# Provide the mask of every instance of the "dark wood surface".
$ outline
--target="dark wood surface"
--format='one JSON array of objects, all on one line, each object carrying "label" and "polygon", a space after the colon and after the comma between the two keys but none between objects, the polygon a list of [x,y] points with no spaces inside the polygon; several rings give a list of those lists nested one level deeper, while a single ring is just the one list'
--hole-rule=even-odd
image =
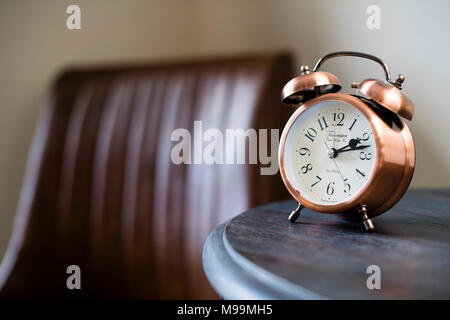
[{"label": "dark wood surface", "polygon": [[[303,211],[297,223],[291,224],[287,218],[289,213],[297,204],[292,200],[274,203],[247,211],[225,223],[212,232],[205,243],[203,254],[204,270],[210,282],[219,294],[226,299],[426,299],[450,299],[450,190],[441,190],[410,190],[394,208],[373,220],[376,228],[375,233],[367,233],[361,223],[346,221],[332,215],[315,213],[308,210]],[[381,289],[368,290],[366,282],[369,275],[366,268],[370,265],[378,265],[381,270]]]}]

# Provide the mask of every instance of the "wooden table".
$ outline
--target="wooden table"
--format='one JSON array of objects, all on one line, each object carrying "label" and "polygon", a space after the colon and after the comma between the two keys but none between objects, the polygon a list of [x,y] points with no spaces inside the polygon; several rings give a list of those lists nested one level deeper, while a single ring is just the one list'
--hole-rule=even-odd
[{"label": "wooden table", "polygon": [[[345,221],[333,215],[315,213],[308,210],[303,211],[297,223],[291,224],[288,220],[288,213],[297,206],[293,200],[274,203],[246,211],[214,230],[207,239],[203,252],[203,264],[206,275],[217,292],[225,299],[431,299],[450,299],[450,190],[414,190],[408,192],[394,208],[373,220],[376,228],[375,233],[367,233],[361,223]],[[381,289],[368,290],[367,281],[374,271],[367,272],[367,268],[372,265],[379,266]],[[369,282],[374,285],[374,274]]]}]

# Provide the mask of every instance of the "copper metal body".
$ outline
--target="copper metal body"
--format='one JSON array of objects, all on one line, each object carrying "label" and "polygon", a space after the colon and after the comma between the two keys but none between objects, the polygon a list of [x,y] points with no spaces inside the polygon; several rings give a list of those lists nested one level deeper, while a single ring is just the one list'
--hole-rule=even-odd
[{"label": "copper metal body", "polygon": [[[311,99],[295,111],[284,128],[280,143],[279,154],[280,174],[291,196],[304,206],[312,210],[325,213],[334,213],[350,219],[361,220],[361,216],[358,212],[364,205],[367,209],[366,215],[369,219],[384,212],[393,206],[402,196],[409,185],[413,174],[415,162],[415,152],[413,140],[410,131],[402,119],[398,121],[399,126],[393,125],[392,129],[372,110],[361,100],[350,95],[338,93],[330,93]],[[376,145],[376,163],[364,187],[350,199],[335,205],[320,205],[309,201],[296,192],[287,177],[285,166],[284,151],[287,135],[291,127],[298,117],[306,110],[316,104],[325,101],[338,101],[347,103],[360,111],[368,121],[373,131]]]},{"label": "copper metal body", "polygon": [[282,91],[281,98],[282,102],[288,104],[297,104],[306,102],[317,95],[339,91],[341,88],[341,84],[336,76],[327,72],[315,72],[311,73],[307,72],[301,74],[301,75],[290,80],[284,87]]},{"label": "copper metal body", "polygon": [[414,104],[406,95],[402,93],[398,87],[392,84],[378,80],[374,79],[366,79],[360,83],[357,90],[386,108],[398,115],[408,120],[412,120],[415,110]]},{"label": "copper metal body", "polygon": [[[282,90],[282,102],[289,104],[302,104],[291,117],[285,127],[280,141],[279,154],[280,173],[285,184],[292,197],[299,202],[299,207],[290,214],[289,219],[292,223],[299,217],[301,209],[305,206],[312,210],[325,213],[334,213],[348,219],[361,220],[368,231],[374,231],[374,225],[370,219],[384,212],[393,206],[402,196],[408,187],[414,171],[415,161],[415,150],[413,140],[410,132],[404,121],[396,116],[411,120],[415,111],[413,102],[400,90],[405,78],[402,74],[397,76],[396,81],[392,83],[388,67],[380,58],[366,53],[347,51],[329,53],[318,60],[311,74],[308,66],[302,66],[301,75],[289,81]],[[366,183],[360,191],[351,198],[343,202],[332,205],[320,205],[307,200],[291,184],[287,177],[284,159],[284,150],[288,133],[296,119],[306,110],[316,104],[325,101],[338,101],[346,103],[359,110],[368,121],[372,129],[376,146],[376,163]],[[356,88],[370,100],[364,100],[347,94],[335,93],[340,90],[341,86],[337,77],[327,72],[319,71],[320,66],[328,59],[341,56],[350,56],[368,59],[376,62],[381,66],[385,74],[385,81],[373,79],[367,79],[359,83],[352,83],[351,87]],[[386,108],[392,112],[392,123],[387,123],[368,105],[374,103],[377,108]]]}]

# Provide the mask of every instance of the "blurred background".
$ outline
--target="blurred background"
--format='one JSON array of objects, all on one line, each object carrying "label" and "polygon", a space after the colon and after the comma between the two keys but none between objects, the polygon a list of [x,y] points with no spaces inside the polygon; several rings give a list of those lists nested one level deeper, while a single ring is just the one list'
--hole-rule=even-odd
[{"label": "blurred background", "polygon": [[[404,91],[416,105],[416,115],[410,125],[416,145],[417,162],[412,187],[450,187],[450,147],[449,130],[450,110],[447,100],[450,45],[448,35],[450,31],[450,2],[446,0],[426,1],[373,1],[327,0],[313,1],[291,0],[191,0],[90,0],[86,1],[46,0],[1,0],[0,6],[0,255],[4,253],[10,236],[26,165],[29,148],[37,120],[51,83],[61,71],[75,65],[105,65],[121,63],[142,63],[249,53],[288,52],[294,56],[296,73],[302,64],[314,65],[319,58],[329,52],[343,50],[362,51],[381,57],[390,67],[392,77],[399,73],[405,74]],[[347,92],[351,92],[350,83],[370,77],[383,78],[382,70],[375,64],[361,59],[339,58],[324,65],[323,69],[338,75]],[[81,30],[67,30],[66,25],[66,7],[75,3],[81,7]],[[365,24],[370,15],[366,11],[371,4],[381,8],[381,29],[370,30]]]}]

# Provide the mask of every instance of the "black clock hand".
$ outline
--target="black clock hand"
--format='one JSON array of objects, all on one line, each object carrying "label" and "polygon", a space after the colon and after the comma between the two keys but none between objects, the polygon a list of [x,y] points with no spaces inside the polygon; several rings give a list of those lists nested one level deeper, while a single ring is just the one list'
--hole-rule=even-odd
[{"label": "black clock hand", "polygon": [[345,146],[338,149],[334,149],[335,151],[339,153],[340,151],[345,149],[348,148],[355,149],[358,144],[362,140],[359,138],[354,138],[356,139],[351,139],[349,140],[349,144]]},{"label": "black clock hand", "polygon": [[338,151],[336,149],[335,153],[336,155],[340,153],[345,152],[357,150],[360,150],[370,147],[370,145],[362,145],[351,149],[347,149]]},{"label": "black clock hand", "polygon": [[360,150],[368,147],[371,145],[367,145],[358,147],[357,145],[361,142],[361,138],[354,138],[349,140],[349,144],[345,146],[338,149],[333,149],[335,148],[330,149],[333,151],[333,157],[337,157],[338,154],[342,152],[350,151],[355,150]]}]

